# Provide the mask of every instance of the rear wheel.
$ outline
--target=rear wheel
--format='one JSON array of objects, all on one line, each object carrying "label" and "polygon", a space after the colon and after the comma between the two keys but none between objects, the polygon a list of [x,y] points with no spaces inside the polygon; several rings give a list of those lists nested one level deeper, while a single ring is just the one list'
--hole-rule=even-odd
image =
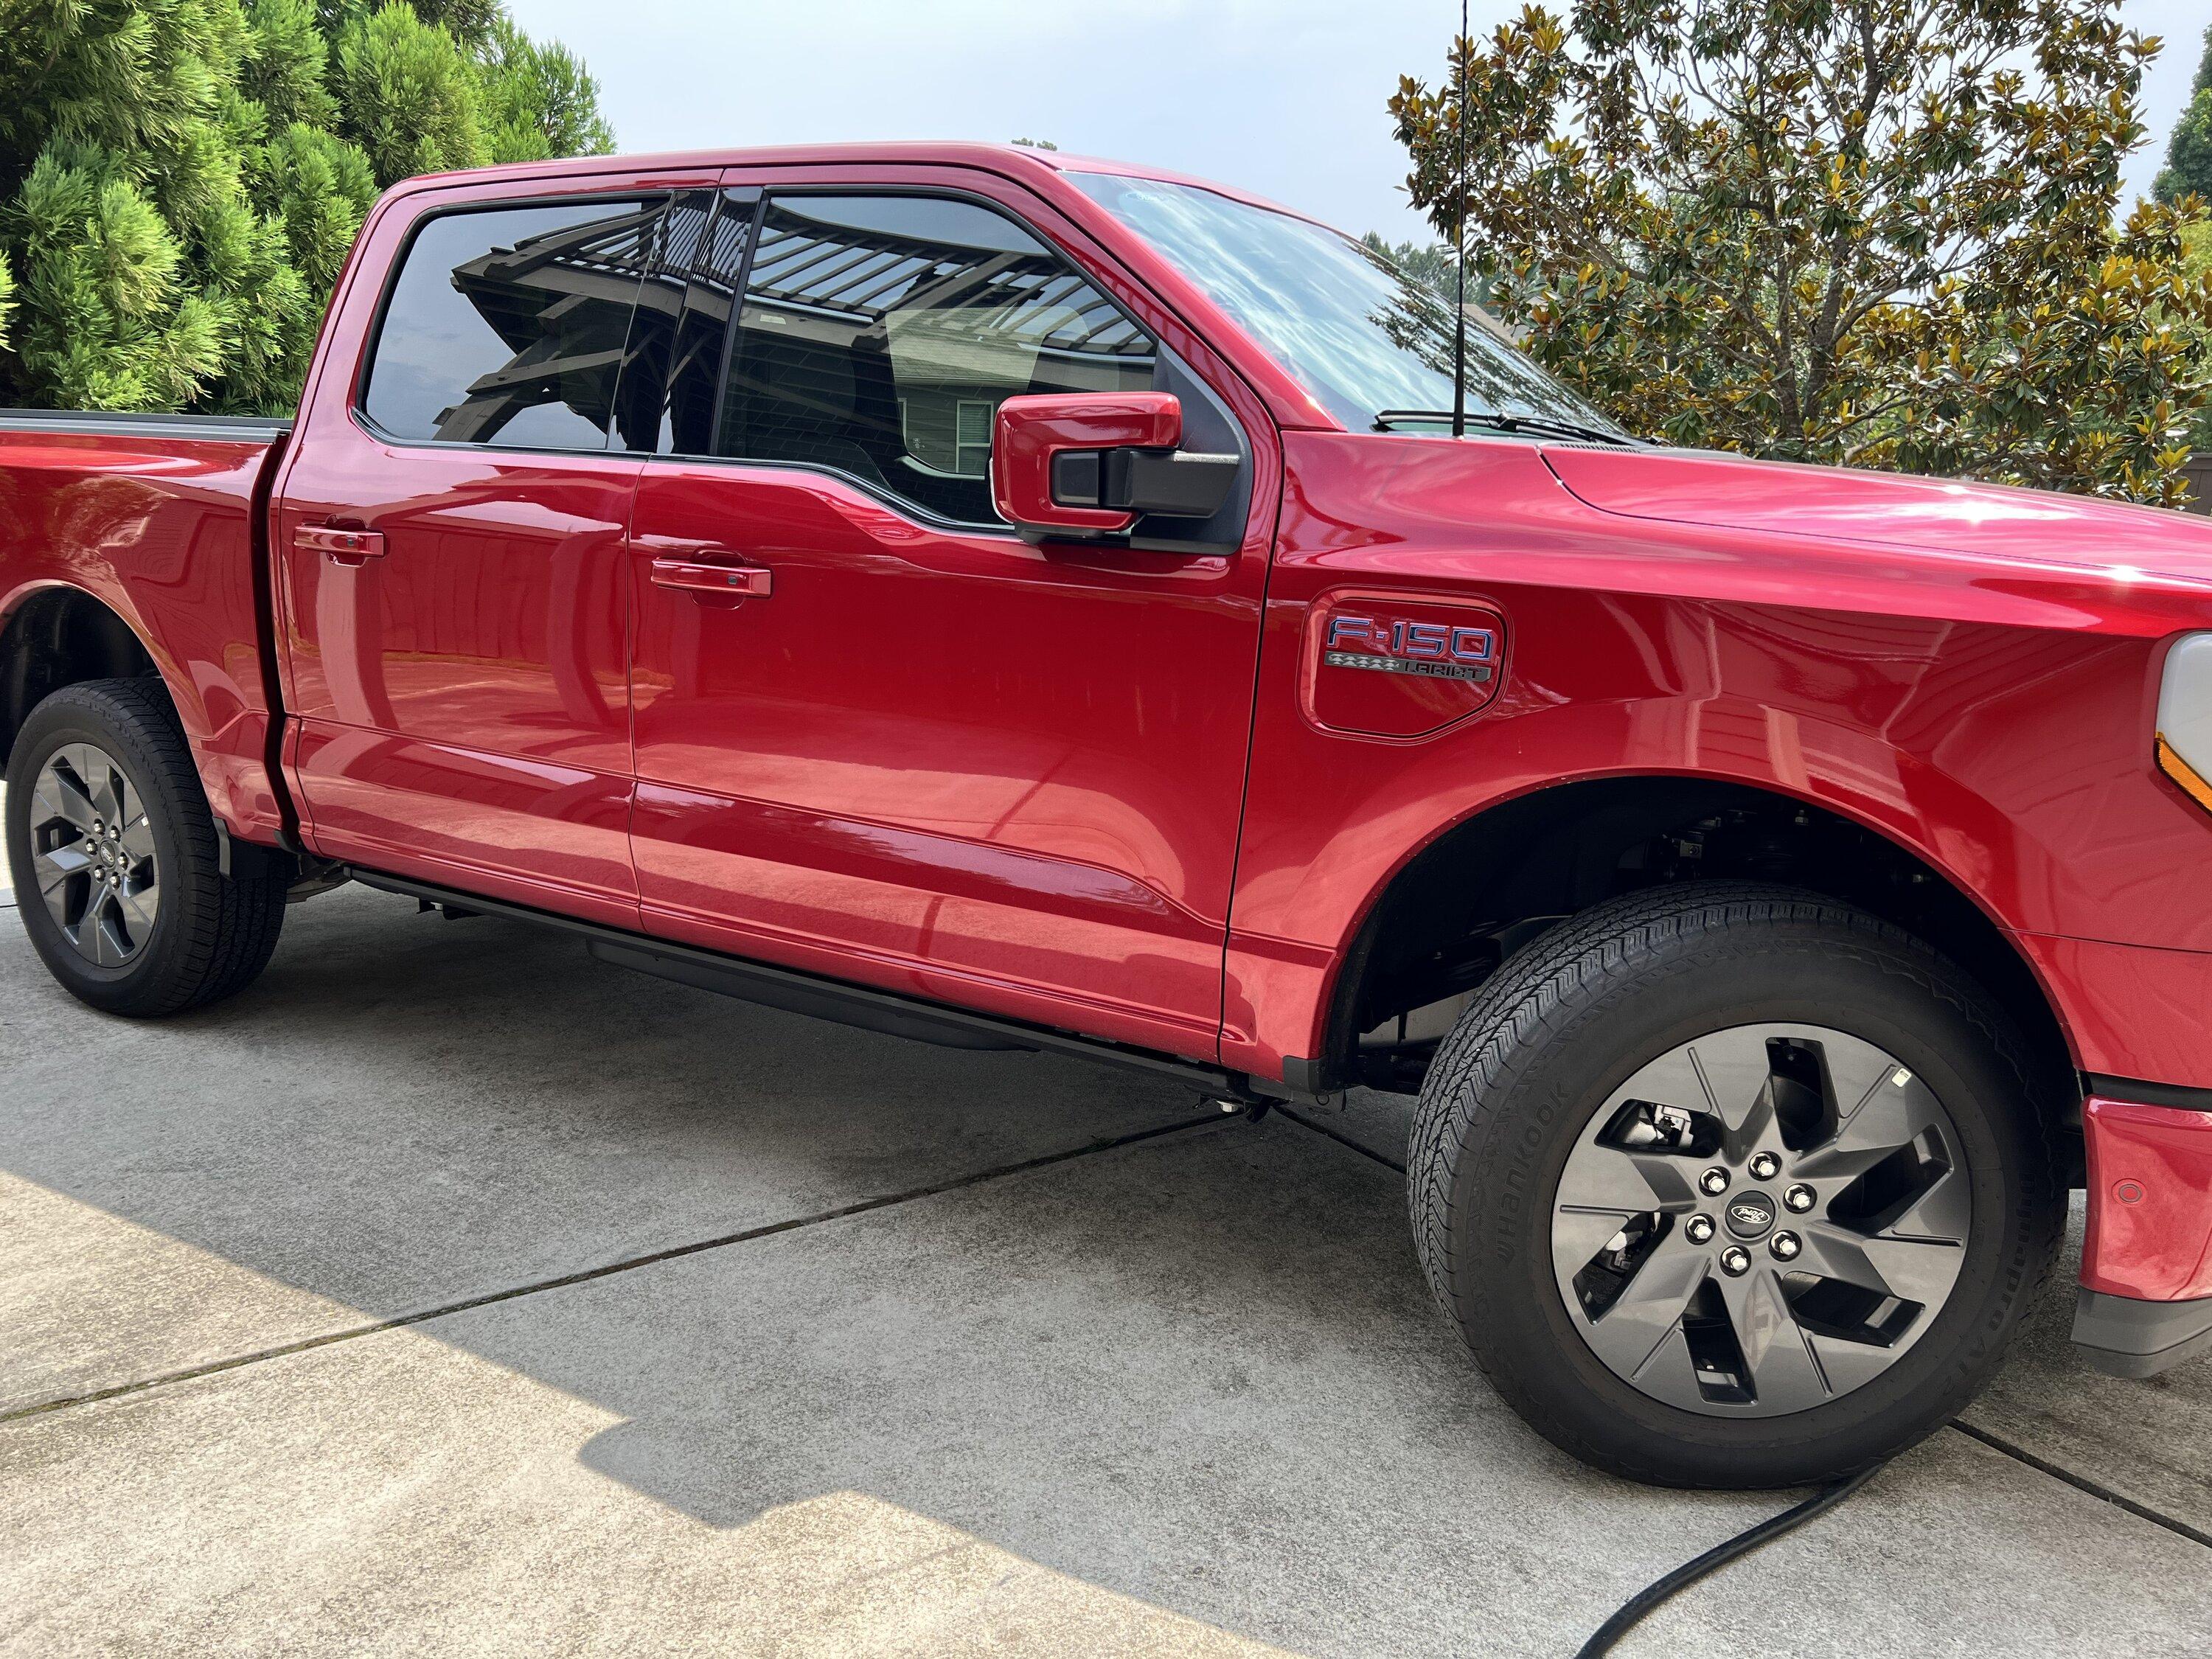
[{"label": "rear wheel", "polygon": [[283,923],[287,874],[256,852],[252,869],[222,875],[216,827],[185,740],[160,690],[141,680],[80,683],[48,696],[32,712],[18,735],[9,769],[5,841],[20,912],[33,945],[58,982],[83,1001],[109,1012],[144,1017],[170,1014],[234,994],[258,976],[272,954]]},{"label": "rear wheel", "polygon": [[1667,1484],[1742,1486],[1810,1483],[1864,1468],[1954,1415],[1988,1375],[2051,1266],[2064,1211],[2021,1042],[1980,988],[1926,945],[1861,912],[1806,892],[1711,882],[1636,895],[1595,908],[1534,942],[1488,982],[1441,1048],[1424,1087],[1408,1170],[1417,1242],[1431,1283],[1491,1378],[1528,1420],[1564,1449],[1613,1472]]}]

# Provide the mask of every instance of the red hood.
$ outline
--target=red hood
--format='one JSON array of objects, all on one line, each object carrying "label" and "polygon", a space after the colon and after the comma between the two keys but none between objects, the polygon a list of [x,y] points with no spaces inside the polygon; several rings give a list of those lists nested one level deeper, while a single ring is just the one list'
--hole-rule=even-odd
[{"label": "red hood", "polygon": [[1756,460],[1704,452],[1545,447],[1543,457],[1566,489],[1592,507],[1621,515],[1911,549],[2146,572],[2197,581],[2212,581],[2212,519],[2075,495],[1872,471]]}]

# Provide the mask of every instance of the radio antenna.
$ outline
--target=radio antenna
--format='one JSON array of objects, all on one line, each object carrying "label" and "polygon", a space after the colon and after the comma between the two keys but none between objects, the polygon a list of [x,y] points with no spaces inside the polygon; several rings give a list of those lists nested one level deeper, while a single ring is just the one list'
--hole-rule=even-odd
[{"label": "radio antenna", "polygon": [[1459,40],[1455,45],[1457,54],[1455,113],[1457,210],[1455,221],[1456,301],[1455,308],[1453,437],[1465,436],[1466,319],[1466,259],[1465,229],[1468,198],[1466,121],[1468,33],[1468,0],[1462,0]]}]

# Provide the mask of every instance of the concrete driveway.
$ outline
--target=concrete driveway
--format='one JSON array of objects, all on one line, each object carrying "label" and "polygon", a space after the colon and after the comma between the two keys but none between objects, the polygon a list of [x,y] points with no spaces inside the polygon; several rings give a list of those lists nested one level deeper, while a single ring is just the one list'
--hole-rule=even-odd
[{"label": "concrete driveway", "polygon": [[[1565,1654],[1648,1580],[1783,1505],[1785,1497],[1661,1493],[1590,1474],[1524,1430],[1467,1361],[1412,1264],[1398,1173],[1407,1103],[1372,1096],[1335,1115],[1231,1121],[1176,1089],[1060,1058],[934,1050],[748,1006],[594,964],[573,944],[495,918],[450,922],[352,888],[296,909],[270,975],[234,1002],[158,1026],[98,1017],[55,989],[0,908],[0,1650],[18,1654],[453,1652]],[[2212,1365],[2135,1383],[2087,1374],[2063,1344],[2068,1296],[2055,1291],[2024,1350],[1969,1419],[1905,1456],[1840,1509],[1677,1599],[1623,1644],[1631,1654],[2204,1653],[2212,1624]]]}]

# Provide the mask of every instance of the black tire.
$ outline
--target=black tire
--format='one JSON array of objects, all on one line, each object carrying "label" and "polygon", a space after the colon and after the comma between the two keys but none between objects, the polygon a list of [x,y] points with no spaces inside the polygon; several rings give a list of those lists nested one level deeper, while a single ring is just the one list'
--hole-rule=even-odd
[{"label": "black tire", "polygon": [[[147,680],[113,679],[76,684],[50,695],[33,709],[19,732],[9,765],[5,840],[20,915],[33,945],[57,981],[80,1000],[109,1013],[143,1018],[168,1016],[232,995],[252,982],[267,965],[282,930],[289,877],[281,862],[248,848],[253,864],[228,878],[220,873],[216,827],[185,740],[161,686]],[[150,930],[131,959],[118,966],[100,966],[78,951],[43,902],[35,872],[30,822],[35,781],[55,752],[71,744],[91,744],[119,764],[143,799],[161,877],[161,903]]]},{"label": "black tire", "polygon": [[[1893,1455],[1955,1416],[1988,1377],[2052,1267],[2066,1212],[2051,1139],[2056,1113],[2018,1033],[1980,987],[1923,942],[1856,908],[1807,891],[1746,883],[1700,881],[1603,902],[1539,937],[1494,975],[1442,1045],[1420,1094],[1409,1153],[1408,1184],[1416,1247],[1431,1285],[1495,1387],[1529,1424],[1565,1450],[1601,1469],[1656,1485],[1739,1488],[1807,1485],[1844,1476]],[[1703,1415],[1642,1392],[1595,1353],[1571,1313],[1553,1261],[1554,1211],[1568,1160],[1605,1105],[1646,1063],[1722,1028],[1796,1021],[1861,1038],[1917,1071],[1962,1142],[1972,1210],[1955,1284],[1913,1340],[1864,1385],[1784,1415]]]}]

